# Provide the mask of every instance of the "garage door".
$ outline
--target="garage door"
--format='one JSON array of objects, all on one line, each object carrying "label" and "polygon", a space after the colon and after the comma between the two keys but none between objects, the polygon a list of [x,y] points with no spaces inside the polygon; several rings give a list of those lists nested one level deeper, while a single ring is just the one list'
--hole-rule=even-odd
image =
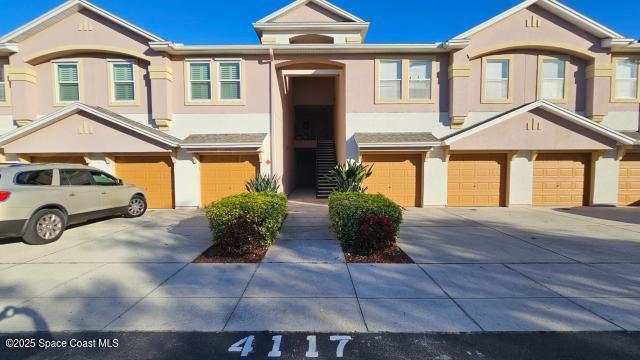
[{"label": "garage door", "polygon": [[501,206],[505,204],[504,200],[506,171],[506,154],[452,154],[449,159],[448,170],[448,206]]},{"label": "garage door", "polygon": [[581,206],[587,203],[586,191],[589,187],[587,177],[590,158],[590,154],[567,154],[543,153],[538,155],[534,162],[533,185],[533,205],[542,206]]},{"label": "garage door", "polygon": [[80,156],[43,156],[37,155],[39,156],[30,156],[30,163],[60,163],[77,164],[81,164],[85,165],[86,163],[84,157]]},{"label": "garage door", "polygon": [[143,189],[145,191],[149,208],[173,208],[173,175],[172,162],[170,157],[160,156],[124,156],[116,158],[116,176],[122,179],[125,183],[132,184]]},{"label": "garage door", "polygon": [[245,185],[248,180],[252,178],[257,174],[259,167],[259,160],[257,155],[205,155],[200,158],[201,188],[202,205],[206,206],[213,202],[223,197],[239,193],[246,191]]},{"label": "garage door", "polygon": [[640,206],[640,153],[627,153],[622,159],[620,163],[619,190],[619,205],[628,206]]},{"label": "garage door", "polygon": [[388,197],[400,205],[405,206],[421,206],[421,171],[422,155],[418,154],[371,154],[367,155],[363,155],[363,162],[367,165],[373,164],[373,174],[365,181],[364,185],[368,188],[367,192],[372,193],[381,193]]}]

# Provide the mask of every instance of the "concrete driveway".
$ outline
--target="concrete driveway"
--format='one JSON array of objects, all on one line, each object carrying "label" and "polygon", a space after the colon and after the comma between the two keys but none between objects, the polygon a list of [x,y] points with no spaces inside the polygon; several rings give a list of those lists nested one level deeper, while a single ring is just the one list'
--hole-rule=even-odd
[{"label": "concrete driveway", "polygon": [[200,210],[151,211],[141,219],[111,219],[71,228],[60,241],[44,246],[30,246],[17,242],[0,242],[0,332],[32,331],[117,330],[232,331],[375,331],[406,332],[640,330],[640,209],[408,209],[398,243],[417,264],[346,264],[334,234],[330,231],[326,205],[290,203],[288,219],[277,241],[261,264],[194,264],[190,262],[211,245],[210,232]]},{"label": "concrete driveway", "polygon": [[640,208],[583,208],[561,209],[535,208],[447,208],[443,209],[411,209],[406,213],[399,240],[402,248],[468,317],[474,320],[478,326],[487,331],[612,330],[640,330]]}]

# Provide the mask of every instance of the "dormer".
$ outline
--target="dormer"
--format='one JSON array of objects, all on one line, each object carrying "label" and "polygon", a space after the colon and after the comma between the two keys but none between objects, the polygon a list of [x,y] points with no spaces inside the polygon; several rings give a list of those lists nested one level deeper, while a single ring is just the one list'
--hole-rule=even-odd
[{"label": "dormer", "polygon": [[298,0],[256,22],[253,26],[262,44],[267,45],[306,44],[358,44],[362,43],[369,27],[369,23],[324,0]]}]

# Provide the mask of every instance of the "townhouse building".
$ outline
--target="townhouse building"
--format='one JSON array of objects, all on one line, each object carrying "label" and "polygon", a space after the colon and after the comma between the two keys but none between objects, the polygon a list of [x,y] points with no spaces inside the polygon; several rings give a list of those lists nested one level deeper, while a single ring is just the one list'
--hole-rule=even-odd
[{"label": "townhouse building", "polygon": [[0,161],[83,163],[103,169],[146,190],[151,208],[196,207],[244,190],[245,181],[259,172],[279,175],[284,192],[309,187],[326,196],[327,184],[323,175],[334,163],[351,159],[374,165],[372,176],[366,181],[370,192],[382,192],[404,206],[525,206],[640,205],[640,44],[554,0],[528,0],[451,39],[428,44],[370,44],[365,41],[370,23],[324,0],[298,0],[252,24],[259,41],[253,45],[188,45],[166,40],[84,0],[70,0],[0,38]]}]

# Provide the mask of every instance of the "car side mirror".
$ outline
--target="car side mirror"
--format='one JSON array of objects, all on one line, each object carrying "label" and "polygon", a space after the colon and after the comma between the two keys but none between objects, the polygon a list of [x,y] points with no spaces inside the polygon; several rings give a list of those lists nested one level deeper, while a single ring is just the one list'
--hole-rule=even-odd
[{"label": "car side mirror", "polygon": [[116,185],[124,185],[124,183],[122,179],[117,179],[116,181]]}]

